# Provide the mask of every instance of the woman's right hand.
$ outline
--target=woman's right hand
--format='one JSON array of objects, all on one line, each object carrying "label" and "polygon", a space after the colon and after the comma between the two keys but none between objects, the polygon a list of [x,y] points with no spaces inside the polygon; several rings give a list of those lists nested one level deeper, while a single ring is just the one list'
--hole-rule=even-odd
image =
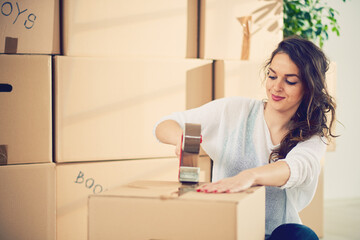
[{"label": "woman's right hand", "polygon": [[155,131],[156,136],[160,142],[173,145],[175,146],[175,155],[179,157],[181,152],[182,144],[182,134],[183,132],[181,128],[178,123],[172,120],[165,120],[158,125]]},{"label": "woman's right hand", "polygon": [[177,157],[180,157],[180,155],[182,148],[182,134],[176,145],[175,149],[175,153]]}]

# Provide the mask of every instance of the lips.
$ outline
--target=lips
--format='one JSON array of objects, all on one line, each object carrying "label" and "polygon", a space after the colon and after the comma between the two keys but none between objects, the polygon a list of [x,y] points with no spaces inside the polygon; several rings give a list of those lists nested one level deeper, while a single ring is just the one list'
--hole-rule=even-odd
[{"label": "lips", "polygon": [[272,99],[275,101],[280,101],[286,98],[284,97],[283,97],[272,94]]}]

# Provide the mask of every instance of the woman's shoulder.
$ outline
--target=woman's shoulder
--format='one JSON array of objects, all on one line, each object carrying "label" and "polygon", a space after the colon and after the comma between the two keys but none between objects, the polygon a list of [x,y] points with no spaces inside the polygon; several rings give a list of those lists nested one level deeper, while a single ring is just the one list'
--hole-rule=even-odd
[{"label": "woman's shoulder", "polygon": [[327,141],[325,137],[322,137],[318,135],[313,135],[308,139],[304,141],[299,142],[289,153],[290,155],[293,153],[291,152],[304,154],[306,152],[312,152],[313,155],[317,155],[321,156],[325,153],[327,145]]}]

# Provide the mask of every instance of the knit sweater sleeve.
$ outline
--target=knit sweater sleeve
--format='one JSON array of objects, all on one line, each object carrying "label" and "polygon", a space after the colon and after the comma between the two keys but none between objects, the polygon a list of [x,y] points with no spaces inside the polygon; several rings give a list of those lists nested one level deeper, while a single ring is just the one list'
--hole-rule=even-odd
[{"label": "knit sweater sleeve", "polygon": [[224,108],[228,101],[229,100],[225,98],[212,101],[197,108],[192,109],[181,112],[175,112],[171,114],[160,119],[155,125],[153,129],[153,133],[156,138],[155,131],[158,125],[162,122],[166,120],[174,120],[179,124],[182,129],[184,129],[185,123],[192,123],[201,124],[201,132],[203,140],[202,146],[205,151],[211,156],[211,151],[214,151],[216,143],[216,137],[219,131],[217,126],[221,120],[221,114]]},{"label": "knit sweater sleeve", "polygon": [[326,150],[326,145],[321,137],[317,136],[312,136],[309,140],[299,143],[287,154],[286,158],[279,161],[284,161],[288,164],[291,173],[289,178],[286,184],[281,187],[283,188],[304,187],[312,183],[318,177],[321,169],[320,162]]},{"label": "knit sweater sleeve", "polygon": [[290,176],[288,180],[281,188],[286,189],[288,197],[291,198],[293,203],[296,203],[296,207],[299,211],[305,207],[310,202],[314,195],[317,187],[318,179],[321,169],[321,160],[325,154],[326,148],[325,139],[318,136],[312,136],[309,140],[302,142],[298,143],[287,155],[285,159],[279,160],[287,163],[289,167],[290,171]]}]

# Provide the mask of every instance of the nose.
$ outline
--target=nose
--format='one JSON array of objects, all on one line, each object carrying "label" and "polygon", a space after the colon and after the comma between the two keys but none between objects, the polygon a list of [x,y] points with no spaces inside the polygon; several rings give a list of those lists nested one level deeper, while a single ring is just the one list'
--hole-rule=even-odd
[{"label": "nose", "polygon": [[283,82],[281,78],[279,78],[275,80],[274,83],[273,87],[276,92],[279,92],[283,90]]}]

